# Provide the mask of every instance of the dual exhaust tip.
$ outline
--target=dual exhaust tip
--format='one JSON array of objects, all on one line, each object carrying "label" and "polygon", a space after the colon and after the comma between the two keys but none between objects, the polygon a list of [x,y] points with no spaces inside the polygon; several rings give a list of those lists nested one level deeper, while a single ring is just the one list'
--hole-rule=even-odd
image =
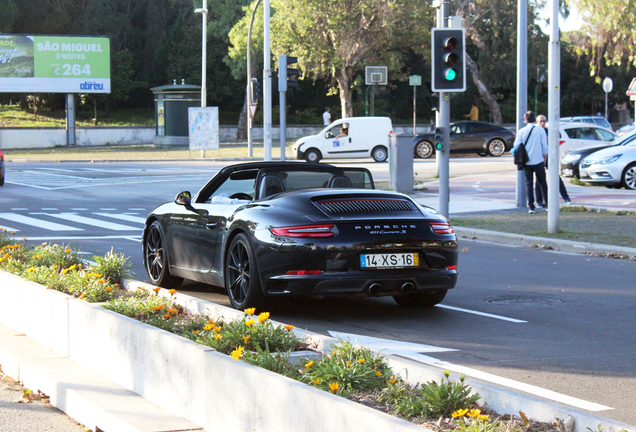
[{"label": "dual exhaust tip", "polygon": [[[377,282],[369,285],[367,289],[368,294],[376,296],[380,295],[384,289],[383,285]],[[398,291],[403,294],[408,294],[412,293],[415,289],[414,283],[409,282],[404,282],[399,286]]]}]

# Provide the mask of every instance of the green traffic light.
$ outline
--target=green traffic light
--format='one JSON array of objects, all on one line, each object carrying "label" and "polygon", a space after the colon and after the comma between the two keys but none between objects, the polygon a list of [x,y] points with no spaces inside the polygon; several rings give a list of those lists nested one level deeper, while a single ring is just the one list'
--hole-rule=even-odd
[{"label": "green traffic light", "polygon": [[437,143],[436,144],[436,149],[441,150],[443,146],[443,143],[439,142]]},{"label": "green traffic light", "polygon": [[454,69],[447,69],[444,74],[444,78],[448,81],[451,81],[455,79],[456,77],[456,73]]}]

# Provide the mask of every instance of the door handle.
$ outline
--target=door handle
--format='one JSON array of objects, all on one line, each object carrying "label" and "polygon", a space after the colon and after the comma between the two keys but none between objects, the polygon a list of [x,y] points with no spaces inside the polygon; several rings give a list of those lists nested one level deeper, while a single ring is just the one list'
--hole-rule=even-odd
[{"label": "door handle", "polygon": [[217,223],[215,222],[208,222],[210,223],[206,223],[206,228],[209,229],[213,229],[217,227]]},{"label": "door handle", "polygon": [[350,137],[349,138],[349,143],[353,142],[352,141]]}]

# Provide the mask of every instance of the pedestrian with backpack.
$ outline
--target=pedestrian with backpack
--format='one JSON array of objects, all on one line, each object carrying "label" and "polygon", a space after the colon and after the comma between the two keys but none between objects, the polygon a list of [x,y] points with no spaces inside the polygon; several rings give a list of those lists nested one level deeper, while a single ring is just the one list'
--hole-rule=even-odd
[{"label": "pedestrian with backpack", "polygon": [[[525,126],[518,131],[513,148],[515,159],[519,169],[523,169],[525,173],[528,201],[529,213],[536,213],[534,201],[534,176],[535,176],[544,196],[547,197],[547,187],[545,167],[545,163],[547,159],[548,149],[547,137],[543,129],[535,124],[536,118],[534,111],[528,111],[524,115]],[[523,164],[518,163],[519,156],[525,151],[527,154],[527,161]]]}]

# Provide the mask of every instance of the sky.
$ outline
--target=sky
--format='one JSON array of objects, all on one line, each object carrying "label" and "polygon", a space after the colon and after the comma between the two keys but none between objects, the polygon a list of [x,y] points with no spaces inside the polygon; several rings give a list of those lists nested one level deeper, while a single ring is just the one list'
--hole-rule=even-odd
[{"label": "sky", "polygon": [[[583,23],[581,18],[579,15],[577,10],[570,8],[570,14],[567,20],[564,20],[560,14],[559,19],[559,27],[562,32],[576,30],[580,29]],[[548,6],[541,11],[539,15],[543,19],[540,25],[544,33],[549,34],[551,29],[547,26],[545,19],[551,14]]]}]

